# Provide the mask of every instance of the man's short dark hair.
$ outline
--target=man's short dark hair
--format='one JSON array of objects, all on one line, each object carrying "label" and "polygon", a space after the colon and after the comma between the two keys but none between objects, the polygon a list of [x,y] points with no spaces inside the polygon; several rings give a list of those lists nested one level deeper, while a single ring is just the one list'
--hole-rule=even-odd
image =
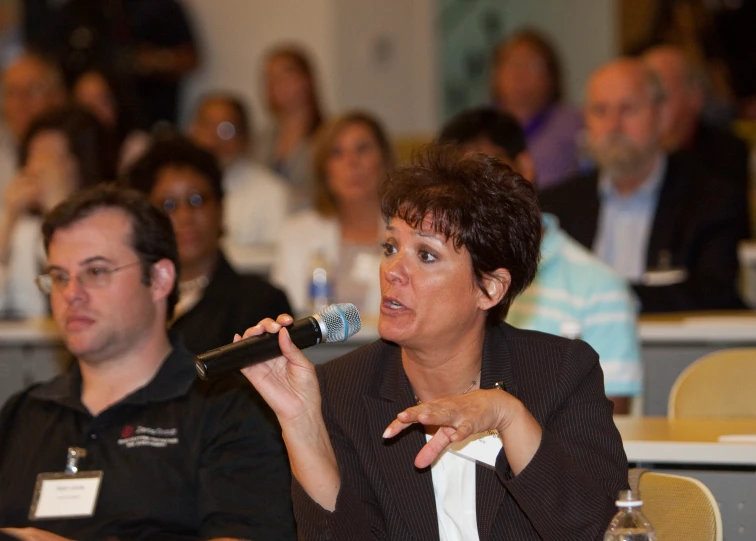
[{"label": "man's short dark hair", "polygon": [[57,230],[69,227],[101,210],[108,209],[119,209],[128,215],[131,223],[131,244],[140,259],[142,270],[142,282],[148,287],[151,283],[152,265],[163,259],[168,259],[174,264],[177,278],[167,300],[167,320],[172,319],[179,294],[178,289],[178,277],[180,273],[180,267],[177,244],[171,220],[167,215],[155,207],[139,192],[108,183],[81,190],[54,208],[46,217],[42,226],[45,249],[48,253],[52,237]]},{"label": "man's short dark hair", "polygon": [[156,184],[160,171],[166,167],[185,167],[193,170],[206,178],[211,187],[213,194],[219,201],[223,199],[222,172],[217,160],[213,154],[196,145],[183,136],[175,136],[156,142],[148,150],[126,173],[126,181],[130,187],[149,195]]},{"label": "man's short dark hair", "polygon": [[516,119],[510,115],[493,107],[480,107],[461,112],[446,123],[439,134],[438,141],[445,143],[453,143],[464,146],[482,139],[487,140],[504,151],[511,160],[515,160],[519,154],[527,149],[525,134]]},{"label": "man's short dark hair", "polygon": [[488,312],[488,321],[498,321],[505,317],[512,302],[533,280],[538,266],[542,228],[541,215],[534,186],[499,160],[481,153],[465,154],[455,146],[434,144],[430,145],[414,156],[412,164],[390,171],[383,185],[382,213],[385,221],[397,216],[416,229],[429,217],[433,231],[453,240],[455,248],[465,247],[470,254],[473,273],[478,287],[487,295],[483,280],[488,275],[501,268],[507,269],[511,276],[511,285],[502,300]]}]

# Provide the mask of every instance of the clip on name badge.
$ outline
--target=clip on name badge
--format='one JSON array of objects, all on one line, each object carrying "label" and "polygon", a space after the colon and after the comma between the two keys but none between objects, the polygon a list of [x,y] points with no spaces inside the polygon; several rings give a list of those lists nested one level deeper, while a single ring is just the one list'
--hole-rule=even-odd
[{"label": "clip on name badge", "polygon": [[78,461],[86,456],[86,449],[69,446],[67,454],[66,467],[64,472],[38,474],[29,515],[29,520],[37,520],[86,517],[93,516],[103,475],[103,471],[79,471]]}]

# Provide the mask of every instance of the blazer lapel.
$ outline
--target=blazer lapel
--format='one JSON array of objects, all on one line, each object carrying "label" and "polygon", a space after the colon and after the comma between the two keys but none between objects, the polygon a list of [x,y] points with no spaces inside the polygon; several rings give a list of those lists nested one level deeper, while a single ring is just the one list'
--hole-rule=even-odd
[{"label": "blazer lapel", "polygon": [[[501,326],[489,326],[484,340],[481,378],[481,389],[488,389],[493,388],[495,383],[502,382],[505,390],[516,397],[517,393],[516,384],[513,376],[510,353],[506,342],[506,338]],[[506,492],[495,470],[486,466],[476,465],[476,508],[478,531],[480,540],[485,541],[490,537],[498,510],[503,502]]]},{"label": "blazer lapel", "polygon": [[660,190],[659,197],[650,232],[646,255],[647,259],[646,265],[647,269],[655,269],[667,265],[672,265],[676,263],[671,261],[672,237],[676,230],[676,226],[683,203],[682,190],[684,181],[676,170],[676,160],[669,156],[667,160],[665,173]]},{"label": "blazer lapel", "polygon": [[594,171],[589,178],[589,182],[587,182],[581,186],[581,193],[577,194],[579,199],[576,202],[576,206],[579,210],[578,214],[573,214],[569,231],[570,235],[589,250],[591,250],[597,233],[598,228],[600,205],[600,201],[598,189],[598,173]]},{"label": "blazer lapel", "polygon": [[398,413],[416,403],[408,380],[401,364],[400,347],[394,347],[391,351],[379,390],[378,397],[364,396],[364,402],[367,409],[371,432],[376,450],[377,464],[386,479],[388,489],[396,503],[397,508],[413,538],[419,540],[439,540],[439,533],[432,478],[430,468],[419,470],[414,466],[414,459],[426,441],[422,425],[416,424],[407,428],[400,435],[385,441],[381,435],[385,429],[396,417]]}]

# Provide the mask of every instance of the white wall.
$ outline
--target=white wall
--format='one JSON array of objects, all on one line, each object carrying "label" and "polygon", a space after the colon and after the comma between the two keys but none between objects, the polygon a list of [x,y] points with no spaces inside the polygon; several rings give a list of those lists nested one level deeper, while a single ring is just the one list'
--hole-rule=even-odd
[{"label": "white wall", "polygon": [[435,130],[437,122],[438,98],[435,19],[435,0],[334,0],[336,22],[336,57],[337,75],[336,103],[342,109],[358,107],[366,108],[378,114],[394,134],[428,133]]}]

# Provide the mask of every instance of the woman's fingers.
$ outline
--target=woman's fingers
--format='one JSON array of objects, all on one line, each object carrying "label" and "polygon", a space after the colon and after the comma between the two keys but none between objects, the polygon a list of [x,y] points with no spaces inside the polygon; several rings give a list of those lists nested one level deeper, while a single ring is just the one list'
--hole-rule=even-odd
[{"label": "woman's fingers", "polygon": [[414,464],[417,468],[424,468],[430,466],[452,442],[449,436],[454,433],[455,429],[448,427],[440,427],[427,443],[425,444],[416,457]]},{"label": "woman's fingers", "polygon": [[290,325],[293,321],[292,315],[286,314],[280,314],[275,321],[271,318],[266,318],[262,320],[254,326],[247,329],[243,334],[243,338],[246,338],[259,335],[265,333],[278,333],[283,326]]},{"label": "woman's fingers", "polygon": [[282,314],[277,317],[276,321],[279,325],[283,326],[287,326],[291,324],[294,320],[292,316],[288,314]]},{"label": "woman's fingers", "polygon": [[409,408],[399,413],[396,419],[390,423],[383,434],[384,439],[394,437],[412,424],[417,423],[427,426],[436,426],[440,427],[434,436],[422,449],[415,459],[415,466],[422,468],[431,464],[449,444],[461,441],[475,434],[492,429],[500,429],[502,421],[512,407],[513,397],[504,391],[491,389],[474,391],[460,396],[427,402]]},{"label": "woman's fingers", "polygon": [[392,438],[398,434],[407,427],[411,426],[412,422],[402,422],[397,419],[393,420],[384,432],[382,436],[384,438]]}]

